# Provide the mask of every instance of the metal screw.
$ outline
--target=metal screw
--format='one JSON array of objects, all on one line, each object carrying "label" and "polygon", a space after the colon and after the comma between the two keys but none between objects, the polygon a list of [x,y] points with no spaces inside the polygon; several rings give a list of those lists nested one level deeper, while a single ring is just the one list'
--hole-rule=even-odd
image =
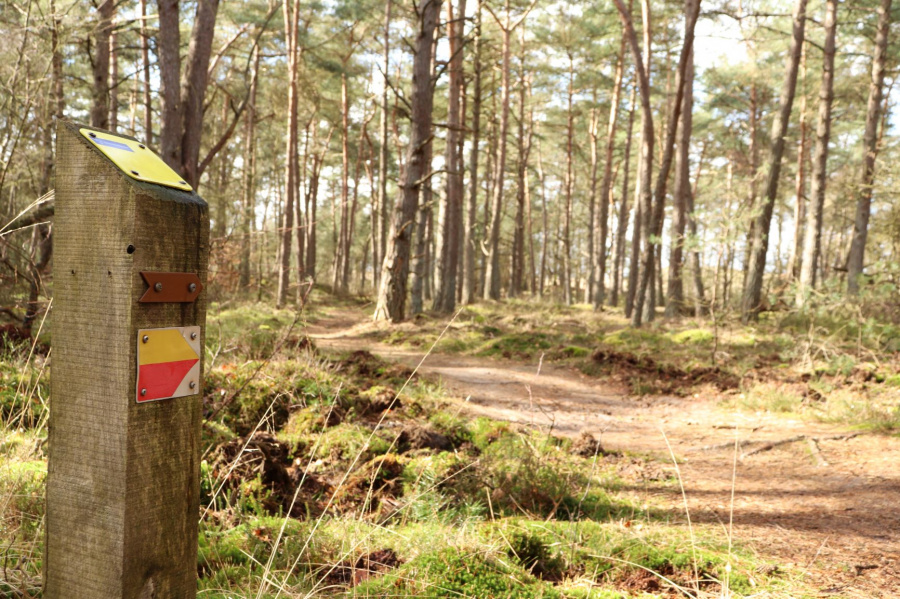
[{"label": "metal screw", "polygon": [[90,132],[89,135],[89,137],[94,138],[96,138],[96,134],[92,132]]},{"label": "metal screw", "polygon": [[192,332],[190,335],[190,337],[192,340],[196,340],[197,336],[198,336],[196,332]]},{"label": "metal screw", "polygon": [[139,176],[139,172],[135,170],[131,170],[131,173],[135,176]]},{"label": "metal screw", "polygon": [[192,389],[196,388],[196,382],[192,381],[189,383],[189,387]]},{"label": "metal screw", "polygon": [[190,283],[188,287],[189,292],[192,292],[196,291],[197,287],[198,286],[194,283]]},{"label": "metal screw", "polygon": [[143,343],[148,343],[149,341],[149,337],[148,335],[144,335],[142,339]]},{"label": "metal screw", "polygon": [[154,286],[154,290],[157,292],[161,292],[163,288],[163,286],[161,282],[156,282]]},{"label": "metal screw", "polygon": [[187,185],[186,181],[182,180],[178,182],[180,183],[179,184],[183,185]]},{"label": "metal screw", "polygon": [[146,146],[143,144],[138,144],[139,148],[142,149],[146,149]]},{"label": "metal screw", "polygon": [[147,394],[147,390],[146,388],[142,388],[140,392],[141,396],[145,396]]}]

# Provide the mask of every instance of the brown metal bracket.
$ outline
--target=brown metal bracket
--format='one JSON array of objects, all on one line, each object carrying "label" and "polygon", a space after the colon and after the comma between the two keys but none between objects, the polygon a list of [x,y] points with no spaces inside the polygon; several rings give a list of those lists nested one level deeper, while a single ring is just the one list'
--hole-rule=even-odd
[{"label": "brown metal bracket", "polygon": [[180,273],[148,272],[140,271],[141,276],[148,285],[148,289],[138,301],[142,303],[157,303],[166,302],[177,303],[194,302],[204,287],[195,273]]}]

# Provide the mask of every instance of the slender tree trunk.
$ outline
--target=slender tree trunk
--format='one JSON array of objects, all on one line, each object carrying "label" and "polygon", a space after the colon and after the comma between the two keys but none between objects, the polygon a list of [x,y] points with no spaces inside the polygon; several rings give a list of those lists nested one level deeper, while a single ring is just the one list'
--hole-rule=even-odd
[{"label": "slender tree trunk", "polygon": [[394,208],[390,238],[382,269],[382,273],[374,318],[378,320],[400,321],[404,318],[409,261],[411,228],[414,222],[423,178],[428,174],[427,147],[431,137],[433,97],[432,76],[432,46],[441,4],[441,0],[423,0],[417,5],[418,31],[415,44],[411,98],[412,126],[407,153],[407,160],[400,185],[402,196]]},{"label": "slender tree trunk", "polygon": [[[671,230],[671,245],[669,259],[669,273],[665,316],[671,318],[680,314],[684,301],[683,271],[684,263],[684,247],[688,198],[691,194],[690,173],[690,147],[692,131],[694,57],[693,48],[689,54],[685,72],[684,93],[680,127],[678,133],[678,159],[675,179],[673,220]],[[688,19],[693,12],[693,3],[699,0],[685,0],[684,12]]]},{"label": "slender tree trunk", "polygon": [[286,38],[288,42],[288,105],[286,129],[287,133],[287,141],[285,157],[285,193],[280,234],[280,246],[276,305],[279,309],[287,303],[290,284],[290,270],[292,238],[294,223],[295,190],[297,186],[297,173],[295,160],[297,144],[298,82],[299,61],[298,50],[299,12],[299,0],[295,0],[292,8],[290,2],[286,1],[283,6]]},{"label": "slender tree trunk", "polygon": [[140,24],[140,41],[143,77],[144,130],[145,142],[149,145],[153,145],[153,121],[152,102],[150,82],[149,41],[149,35],[146,25],[147,10],[146,12],[147,0],[140,0],[141,19]]},{"label": "slender tree trunk", "polygon": [[646,302],[647,291],[653,285],[656,268],[656,243],[651,235],[657,239],[661,237],[668,176],[674,156],[675,139],[682,106],[688,60],[693,48],[694,31],[700,8],[700,1],[697,0],[693,13],[685,16],[685,34],[676,75],[675,85],[676,91],[673,107],[667,126],[664,151],[653,194],[653,210],[644,239],[644,249],[641,262],[641,276],[632,319],[632,326],[639,327],[644,321],[652,320],[655,312],[655,297]]},{"label": "slender tree trunk", "polygon": [[633,25],[631,11],[625,8],[621,0],[614,0],[623,24],[624,33],[627,37],[633,56],[641,104],[641,120],[642,140],[639,164],[639,174],[636,192],[639,198],[636,215],[632,246],[633,252],[629,275],[629,282],[626,300],[626,316],[632,317],[638,281],[639,263],[638,252],[635,248],[640,246],[641,238],[649,238],[649,215],[652,210],[652,168],[654,137],[649,71],[651,53],[650,40],[651,24],[649,0],[642,0],[642,9],[644,32],[644,55],[642,56]]},{"label": "slender tree trunk", "polygon": [[[758,98],[758,87],[755,79],[751,84],[749,103],[749,130],[750,180],[745,213],[750,215],[750,222],[746,234],[746,240],[742,263],[743,269],[741,288],[746,287],[756,222],[754,212],[757,195],[757,186],[759,167],[759,147],[758,132],[760,112]],[[728,295],[723,295],[723,306],[726,302]],[[728,271],[724,279],[728,280]]]},{"label": "slender tree trunk", "polygon": [[525,224],[526,174],[529,150],[527,145],[525,121],[526,78],[525,55],[525,27],[521,27],[519,65],[520,72],[519,83],[519,105],[517,143],[517,173],[516,206],[510,273],[509,297],[517,297],[522,292],[525,266]]},{"label": "slender tree trunk", "polygon": [[450,53],[448,103],[448,127],[445,156],[445,164],[447,171],[445,197],[440,206],[436,239],[437,249],[435,271],[435,294],[433,307],[437,312],[450,313],[455,311],[460,232],[462,225],[463,193],[464,195],[462,144],[463,131],[460,98],[462,90],[463,66],[464,24],[466,0],[457,0],[458,22],[454,17],[452,0],[448,0],[447,10]]},{"label": "slender tree trunk", "polygon": [[109,92],[109,108],[108,127],[110,131],[116,132],[118,128],[119,99],[118,95],[119,81],[118,56],[118,37],[115,31],[112,31],[109,36],[109,82],[108,86]]},{"label": "slender tree trunk", "polygon": [[631,147],[632,145],[637,85],[632,85],[629,106],[629,116],[626,140],[623,175],[623,182],[618,214],[616,241],[616,249],[614,263],[613,288],[610,296],[609,305],[618,306],[624,268],[626,234],[629,218],[628,198],[629,192]]},{"label": "slender tree trunk", "polygon": [[884,85],[885,67],[891,20],[891,0],[882,0],[880,7],[868,100],[864,138],[864,150],[865,154],[861,184],[857,199],[854,227],[847,265],[848,294],[853,297],[859,293],[859,280],[864,268],[864,258],[873,191],[875,172],[875,163],[878,151],[878,130]]},{"label": "slender tree trunk", "polygon": [[388,136],[389,91],[390,51],[390,31],[392,4],[392,0],[385,0],[385,15],[383,33],[383,45],[382,64],[383,84],[379,130],[379,136],[380,142],[379,153],[377,205],[373,212],[372,234],[373,254],[373,268],[374,284],[377,288],[381,273],[380,268],[386,245],[388,218],[387,204],[388,198],[387,190],[388,176],[389,147]]},{"label": "slender tree trunk", "polygon": [[572,275],[571,268],[571,235],[572,201],[574,186],[573,157],[574,149],[574,114],[573,107],[574,85],[574,66],[573,55],[569,52],[569,75],[567,109],[566,148],[566,173],[564,185],[564,199],[562,218],[562,268],[561,281],[563,293],[563,302],[567,305],[571,305],[573,301],[571,282]]},{"label": "slender tree trunk", "polygon": [[597,108],[597,89],[593,89],[592,106],[588,123],[588,136],[590,152],[589,182],[588,223],[590,224],[585,241],[587,248],[588,279],[583,299],[584,303],[592,304],[596,276],[595,259],[595,250],[598,234],[595,226],[599,217],[597,207],[597,195],[599,160],[598,140],[599,134],[599,112]]},{"label": "slender tree trunk", "polygon": [[[613,200],[611,192],[612,180],[612,166],[615,143],[615,134],[622,88],[626,47],[627,40],[624,34],[621,39],[612,95],[610,101],[610,111],[607,129],[604,170],[599,197],[600,204],[594,220],[593,227],[598,236],[594,249],[594,260],[593,265],[594,275],[592,296],[594,309],[599,310],[605,299],[605,287],[607,256],[606,251],[608,232],[609,210],[610,204]],[[626,153],[631,150],[628,146]],[[630,139],[626,143],[630,146]]]},{"label": "slender tree trunk", "polygon": [[469,158],[469,184],[463,246],[463,278],[462,303],[471,304],[476,298],[475,259],[479,237],[477,229],[477,200],[479,184],[478,174],[482,95],[481,80],[481,0],[478,0],[478,7],[475,15],[473,61],[474,79],[473,83],[472,132],[472,147]]},{"label": "slender tree trunk", "polygon": [[828,149],[831,125],[831,114],[834,92],[833,94],[837,0],[826,0],[825,31],[825,38],[822,80],[819,98],[818,117],[816,132],[816,144],[814,154],[810,203],[807,213],[806,229],[804,238],[803,257],[797,295],[798,306],[804,303],[809,292],[816,284],[816,269],[821,256],[821,240],[826,188]]},{"label": "slender tree trunk", "polygon": [[[187,55],[184,75],[181,84],[181,101],[183,122],[182,126],[181,153],[182,164],[180,169],[189,184],[195,187],[199,185],[199,160],[200,146],[203,129],[204,104],[208,80],[209,66],[215,29],[219,0],[198,0],[196,13]],[[295,11],[299,12],[299,7],[295,7]]]},{"label": "slender tree trunk", "polygon": [[97,22],[93,34],[95,46],[95,53],[92,61],[93,73],[93,84],[91,114],[91,125],[103,129],[109,129],[110,57],[110,42],[116,3],[112,0],[104,0],[96,9],[97,15]]},{"label": "slender tree trunk", "polygon": [[[345,60],[342,65],[341,80],[341,175],[340,218],[338,244],[336,248],[336,266],[334,270],[332,286],[335,293],[345,294],[347,290],[344,285],[344,279],[345,265],[348,259],[347,253],[349,249],[348,245],[349,211],[349,96],[346,73],[347,61]],[[349,61],[350,56],[346,56]]]},{"label": "slender tree trunk", "polygon": [[253,50],[249,102],[248,109],[245,117],[243,171],[242,200],[243,215],[241,221],[239,276],[240,289],[248,289],[250,282],[252,238],[255,216],[256,184],[255,178],[256,160],[255,133],[257,113],[256,108],[259,65],[260,60],[259,47],[255,46]]},{"label": "slender tree trunk", "polygon": [[542,242],[539,283],[539,295],[543,297],[545,290],[545,285],[547,273],[547,258],[549,243],[549,228],[545,180],[540,142],[540,136],[538,139],[538,158],[537,169],[541,193],[542,229]]},{"label": "slender tree trunk", "polygon": [[499,245],[502,216],[502,207],[507,151],[507,139],[510,104],[510,39],[512,31],[509,0],[506,0],[506,24],[500,24],[502,41],[501,96],[501,108],[498,141],[498,154],[495,170],[494,190],[491,206],[491,216],[485,276],[484,299],[500,299],[501,279],[500,274],[500,249]]},{"label": "slender tree trunk", "polygon": [[806,13],[807,0],[797,0],[794,11],[793,22],[793,31],[784,83],[781,95],[779,112],[773,122],[771,141],[770,162],[765,195],[760,215],[756,221],[746,285],[742,295],[742,320],[746,322],[757,317],[761,307],[762,286],[769,240],[769,231],[777,193],[782,160],[795,92],[801,52],[805,33]]},{"label": "slender tree trunk", "polygon": [[791,278],[795,280],[799,278],[802,259],[804,229],[803,224],[805,220],[807,198],[806,193],[806,161],[808,156],[807,139],[807,111],[806,74],[807,44],[804,42],[801,54],[800,76],[801,80],[801,100],[799,124],[799,134],[800,138],[798,146],[797,169],[795,185],[795,193],[796,199],[794,217],[795,230],[790,261],[790,268]]}]

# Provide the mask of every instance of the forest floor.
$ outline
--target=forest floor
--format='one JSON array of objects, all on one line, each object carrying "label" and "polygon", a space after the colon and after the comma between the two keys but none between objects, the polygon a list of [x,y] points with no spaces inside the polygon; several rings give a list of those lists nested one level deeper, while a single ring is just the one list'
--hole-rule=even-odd
[{"label": "forest floor", "polygon": [[[680,484],[633,489],[677,520],[721,525],[722,532],[753,551],[806,580],[822,596],[857,597],[896,597],[900,584],[900,512],[896,509],[900,490],[900,437],[851,422],[830,423],[794,411],[742,403],[749,391],[746,384],[701,384],[688,392],[635,394],[623,377],[586,375],[569,361],[547,363],[548,351],[503,352],[498,357],[436,351],[397,342],[411,331],[424,328],[416,323],[402,325],[401,333],[371,323],[368,311],[346,308],[329,311],[307,330],[319,349],[331,351],[369,351],[382,359],[416,369],[420,375],[439,379],[451,398],[447,409],[533,427],[573,438],[588,433],[602,441],[603,450],[647,454],[658,468],[672,469],[676,458]],[[426,318],[425,330],[453,334],[454,323]],[[679,378],[661,367],[655,376],[662,389],[670,388],[665,378]],[[607,352],[593,358],[613,363],[624,358],[621,353]],[[579,324],[568,322],[570,330],[579,330]]]},{"label": "forest floor", "polygon": [[[751,328],[720,318],[662,320],[634,330],[619,311],[518,300],[467,306],[451,317],[425,313],[401,324],[372,323],[368,300],[334,297],[317,288],[302,312],[228,299],[211,304],[207,323],[203,407],[198,599],[271,599],[383,597],[561,599],[732,599],[893,598],[900,587],[900,472],[900,326],[857,305],[768,316]],[[40,598],[51,364],[49,337],[27,344],[0,340],[0,599]]]}]

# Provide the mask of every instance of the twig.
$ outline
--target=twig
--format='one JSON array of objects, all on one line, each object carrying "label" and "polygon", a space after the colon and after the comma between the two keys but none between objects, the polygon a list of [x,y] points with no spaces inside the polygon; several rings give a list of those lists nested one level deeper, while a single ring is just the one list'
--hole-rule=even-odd
[{"label": "twig", "polygon": [[785,439],[769,442],[753,450],[742,455],[741,459],[771,450],[777,447],[805,440],[810,440],[814,442],[829,440],[848,440],[864,434],[863,432],[856,432],[856,433],[836,435],[821,437],[810,437],[806,435],[799,435]]}]

